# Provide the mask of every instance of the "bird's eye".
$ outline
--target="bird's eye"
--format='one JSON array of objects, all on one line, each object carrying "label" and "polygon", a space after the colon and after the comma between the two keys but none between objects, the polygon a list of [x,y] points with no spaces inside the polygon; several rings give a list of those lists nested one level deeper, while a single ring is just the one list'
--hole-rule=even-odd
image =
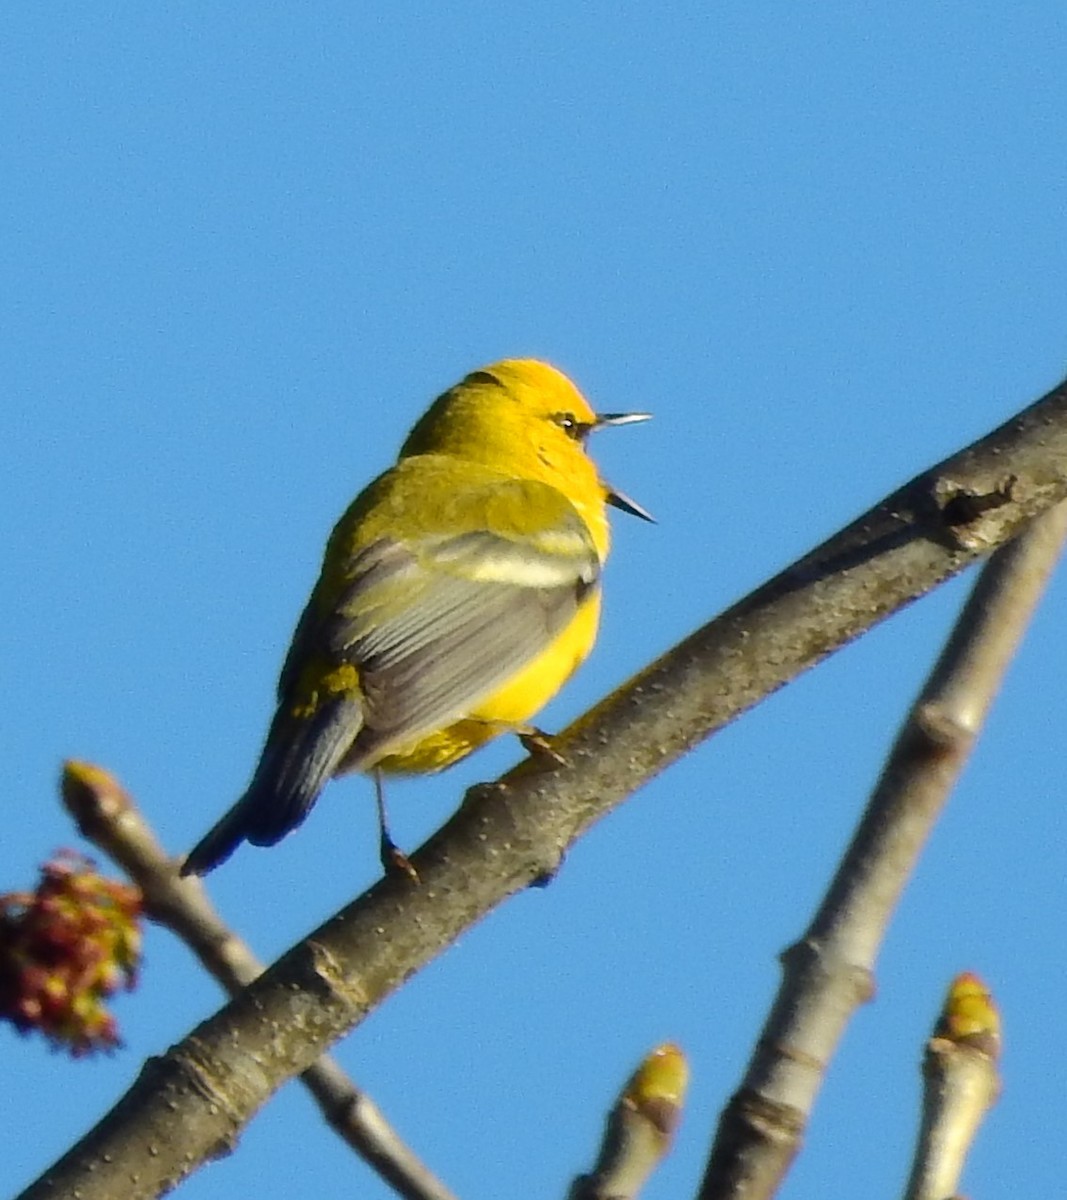
[{"label": "bird's eye", "polygon": [[589,424],[578,420],[572,413],[562,412],[553,415],[551,419],[556,424],[573,439],[577,441],[583,440],[591,428]]}]

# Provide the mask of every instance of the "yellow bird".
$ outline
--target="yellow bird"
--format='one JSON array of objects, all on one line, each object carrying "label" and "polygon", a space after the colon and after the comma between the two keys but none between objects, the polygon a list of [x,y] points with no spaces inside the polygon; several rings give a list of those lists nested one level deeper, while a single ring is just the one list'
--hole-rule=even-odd
[{"label": "yellow bird", "polygon": [[383,861],[403,860],[387,836],[379,773],[424,773],[448,767],[503,731],[530,733],[529,721],[589,654],[596,637],[600,605],[599,578],[609,545],[606,504],[652,520],[642,508],[603,482],[585,451],[586,437],[597,428],[645,420],[648,413],[597,415],[567,376],[544,362],[516,358],[476,370],[438,398],[411,431],[394,466],[369,485],[347,509],[329,539],[319,580],[298,623],[278,684],[278,705],[256,770],[245,794],[191,851],[181,873],[204,874],[226,859],[243,839],[260,846],[274,844],[304,820],[329,778],[356,770],[373,774],[378,797]]}]

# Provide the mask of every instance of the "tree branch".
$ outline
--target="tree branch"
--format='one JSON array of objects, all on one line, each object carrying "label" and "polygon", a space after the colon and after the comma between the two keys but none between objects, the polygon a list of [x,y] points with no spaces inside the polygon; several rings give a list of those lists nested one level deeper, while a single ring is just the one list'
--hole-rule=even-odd
[{"label": "tree branch", "polygon": [[608,1113],[596,1163],[592,1171],[574,1178],[565,1200],[636,1200],[652,1173],[669,1151],[675,1131],[681,1119],[688,1085],[688,1063],[682,1051],[674,1044],[666,1043],[653,1050],[630,1077]]},{"label": "tree branch", "polygon": [[[723,725],[843,644],[1012,537],[1033,517],[1067,494],[1067,384],[1063,384],[986,438],[919,477],[660,659],[553,740],[566,762],[556,766],[526,760],[495,784],[472,788],[457,814],[412,857],[423,884],[385,878],[327,922],[165,1056],[151,1061],[115,1109],[23,1195],[28,1200],[79,1193],[83,1200],[152,1197],[231,1143],[237,1131],[279,1086],[310,1063],[467,928],[512,894],[555,871],[567,846],[638,787]],[[171,1136],[176,1126],[184,1129],[180,1145]]]},{"label": "tree branch", "polygon": [[873,968],[888,922],[925,842],[966,761],[1005,672],[1067,537],[1067,504],[1061,504],[1035,521],[1020,538],[995,554],[981,574],[942,653],[901,730],[847,852],[814,919],[802,938],[783,954],[783,980],[738,1090],[723,1112],[699,1195],[701,1200],[761,1200],[774,1194],[800,1146],[806,1124],[833,1052],[853,1011],[873,994]]},{"label": "tree branch", "polygon": [[927,1042],[923,1063],[924,1092],[922,1116],[913,1165],[903,1200],[949,1200],[955,1193],[967,1154],[984,1117],[999,1095],[1000,1018],[996,1005],[981,980],[969,972],[954,979],[932,1037]]},{"label": "tree branch", "polygon": [[[62,801],[83,835],[122,868],[141,892],[145,914],[184,942],[209,973],[233,996],[265,969],[249,946],[222,921],[198,878],[182,878],[130,795],[109,772],[86,762],[67,762],[61,775]],[[358,1088],[334,1060],[324,1055],[302,1074],[301,1079],[315,1099],[329,1125],[405,1200],[456,1200],[453,1194],[434,1176],[392,1128],[371,1097]]]}]

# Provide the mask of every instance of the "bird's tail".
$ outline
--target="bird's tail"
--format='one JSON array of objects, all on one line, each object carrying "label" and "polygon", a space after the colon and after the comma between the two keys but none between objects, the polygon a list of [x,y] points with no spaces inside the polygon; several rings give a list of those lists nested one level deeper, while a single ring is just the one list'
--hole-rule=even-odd
[{"label": "bird's tail", "polygon": [[303,822],[326,783],[338,769],[362,724],[362,709],[356,697],[340,695],[327,700],[310,719],[297,720],[283,705],[274,717],[257,769],[246,792],[194,847],[181,867],[181,875],[204,875],[229,857],[243,840],[259,846],[271,846]]}]

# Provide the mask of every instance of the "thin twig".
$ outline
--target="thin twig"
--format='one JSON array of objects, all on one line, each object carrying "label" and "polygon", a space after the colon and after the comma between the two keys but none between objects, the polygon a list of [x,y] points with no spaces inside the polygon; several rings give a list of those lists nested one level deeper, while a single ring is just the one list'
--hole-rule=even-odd
[{"label": "thin twig", "polygon": [[[77,1192],[83,1200],[109,1200],[119,1189],[130,1200],[153,1197],[179,1180],[234,1134],[285,1080],[300,1072],[476,921],[509,896],[556,871],[566,847],[637,788],[749,707],[889,615],[1016,535],[1034,517],[1067,495],[1067,387],[1066,382],[985,438],[920,475],[810,554],[676,647],[552,740],[562,762],[526,761],[494,783],[470,790],[459,812],[412,857],[422,886],[394,877],[382,880],[315,931],[168,1054],[150,1060],[125,1097],[23,1195],[23,1200],[54,1200]],[[184,1132],[179,1144],[172,1136],[177,1121]],[[240,1068],[251,1059],[255,1074]]]},{"label": "thin twig", "polygon": [[569,1190],[567,1200],[635,1200],[653,1171],[669,1151],[675,1131],[681,1119],[689,1075],[688,1064],[683,1052],[675,1045],[667,1043],[658,1047],[648,1055],[627,1082],[608,1114],[597,1161],[593,1171],[575,1178]]},{"label": "thin twig", "polygon": [[933,1034],[927,1044],[923,1062],[924,1092],[922,1117],[911,1174],[905,1192],[905,1200],[947,1200],[955,1195],[966,1157],[981,1122],[999,1094],[1001,1086],[998,1065],[1001,1047],[999,1014],[990,993],[976,976],[968,972],[954,979]]},{"label": "thin twig", "polygon": [[[179,877],[174,860],[168,857],[131,796],[110,773],[86,762],[66,762],[60,787],[63,801],[82,834],[124,870],[142,893],[146,916],[173,932],[191,950],[210,974],[233,996],[265,970],[248,945],[223,922],[198,879]],[[392,1128],[371,1098],[354,1084],[337,1062],[325,1054],[300,1076],[331,1127],[405,1200],[456,1200],[455,1195],[436,1178]]]},{"label": "thin twig", "polygon": [[993,699],[1067,537],[1067,504],[1061,504],[1036,520],[1022,536],[995,554],[982,572],[941,655],[898,736],[852,842],[809,929],[783,956],[783,980],[739,1089],[724,1109],[699,1195],[701,1200],[760,1200],[773,1195],[800,1146],[805,1126],[833,1051],[854,1009],[872,995],[874,961],[898,898],[970,752]]}]

